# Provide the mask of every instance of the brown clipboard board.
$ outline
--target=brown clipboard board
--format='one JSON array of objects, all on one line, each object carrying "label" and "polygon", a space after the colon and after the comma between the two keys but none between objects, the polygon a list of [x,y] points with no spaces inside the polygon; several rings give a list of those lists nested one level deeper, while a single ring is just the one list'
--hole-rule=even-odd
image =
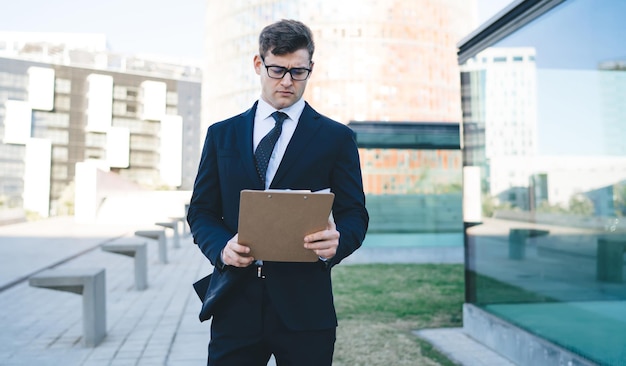
[{"label": "brown clipboard board", "polygon": [[320,258],[311,250],[304,248],[304,237],[309,234],[324,230],[327,225],[331,211],[334,198],[334,193],[323,193],[281,190],[242,190],[240,194],[240,203],[238,237],[238,243],[251,247],[250,255],[256,259],[260,260],[284,262],[315,262]]}]

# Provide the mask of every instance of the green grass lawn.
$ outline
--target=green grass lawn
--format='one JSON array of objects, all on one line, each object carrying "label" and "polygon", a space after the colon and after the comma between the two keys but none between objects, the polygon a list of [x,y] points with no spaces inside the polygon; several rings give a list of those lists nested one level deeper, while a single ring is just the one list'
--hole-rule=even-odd
[{"label": "green grass lawn", "polygon": [[464,296],[464,270],[461,264],[372,264],[368,265],[341,265],[333,268],[333,286],[339,323],[333,366],[370,366],[383,365],[387,366],[416,365],[455,365],[432,348],[430,344],[415,336],[412,331],[425,328],[458,327],[462,326],[462,307]]}]

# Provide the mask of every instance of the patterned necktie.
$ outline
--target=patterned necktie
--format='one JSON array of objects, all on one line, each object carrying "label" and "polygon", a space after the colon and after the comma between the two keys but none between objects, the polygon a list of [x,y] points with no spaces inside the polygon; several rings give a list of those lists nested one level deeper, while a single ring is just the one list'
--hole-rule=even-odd
[{"label": "patterned necktie", "polygon": [[254,154],[257,171],[262,182],[265,183],[267,169],[272,152],[277,141],[282,131],[282,125],[284,121],[288,117],[285,113],[277,111],[271,114],[276,121],[274,128],[266,135],[263,138],[259,143]]}]

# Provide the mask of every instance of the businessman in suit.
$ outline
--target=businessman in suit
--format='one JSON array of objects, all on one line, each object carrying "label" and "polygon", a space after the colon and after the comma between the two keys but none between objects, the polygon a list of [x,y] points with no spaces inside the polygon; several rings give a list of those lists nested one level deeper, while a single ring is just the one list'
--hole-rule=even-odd
[{"label": "businessman in suit", "polygon": [[[314,43],[310,29],[299,21],[283,20],[264,27],[259,37],[259,54],[254,56],[253,65],[261,84],[261,97],[251,108],[243,113],[212,125],[208,129],[187,218],[196,244],[215,267],[212,275],[194,284],[203,302],[200,320],[212,318],[208,365],[266,365],[272,353],[279,365],[328,365],[332,363],[337,323],[331,284],[331,269],[360,247],[366,232],[369,218],[366,210],[358,152],[354,134],[349,128],[318,113],[302,97],[313,70]],[[318,262],[297,263],[260,261],[248,255],[250,248],[237,242],[240,191],[246,189],[269,189],[316,190],[330,189],[335,195],[331,218],[324,230],[305,236],[299,244],[315,252],[319,258]]]}]

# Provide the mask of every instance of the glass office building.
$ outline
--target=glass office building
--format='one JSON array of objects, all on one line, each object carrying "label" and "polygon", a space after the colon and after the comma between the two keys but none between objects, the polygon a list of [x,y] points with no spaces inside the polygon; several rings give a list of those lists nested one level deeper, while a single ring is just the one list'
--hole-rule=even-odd
[{"label": "glass office building", "polygon": [[561,0],[515,2],[460,43],[459,59],[461,70],[463,116],[463,166],[466,267],[466,304],[464,308],[464,327],[469,334],[520,365],[596,364],[603,365],[626,365],[626,122],[626,45],[624,41],[626,5],[624,1]]}]

